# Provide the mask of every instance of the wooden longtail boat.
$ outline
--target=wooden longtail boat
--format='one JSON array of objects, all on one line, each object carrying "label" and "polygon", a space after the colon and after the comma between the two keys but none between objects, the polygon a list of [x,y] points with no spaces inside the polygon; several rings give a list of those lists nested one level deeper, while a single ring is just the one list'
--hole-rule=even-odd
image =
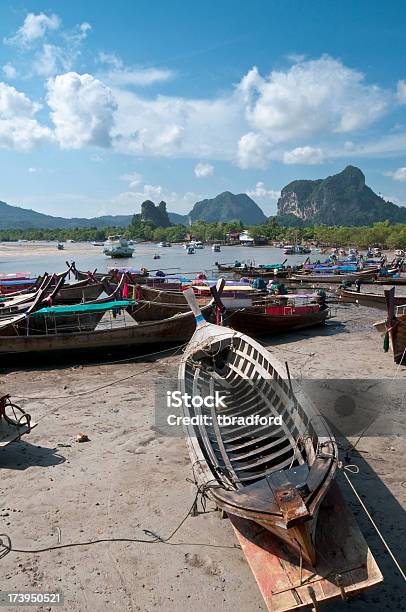
[{"label": "wooden longtail boat", "polygon": [[[120,326],[116,320],[106,328],[77,331],[77,322],[69,328],[73,331],[63,330],[63,323],[58,324],[57,317],[54,317],[54,325],[49,321],[45,326],[39,326],[42,313],[33,311],[0,322],[0,357],[9,357],[18,356],[19,360],[23,358],[38,359],[52,356],[77,355],[84,353],[97,352],[101,355],[103,351],[110,353],[117,351],[127,351],[136,349],[142,346],[184,342],[191,338],[195,328],[195,320],[193,315],[190,311],[160,320],[137,323],[131,320],[125,321]],[[204,315],[209,317],[212,310],[212,304],[208,304],[203,310]],[[118,303],[112,303],[109,311],[114,311],[121,307]],[[68,316],[81,317],[83,313],[75,313],[74,309]],[[79,306],[85,308],[89,306],[85,304]],[[92,324],[88,321],[89,327],[93,326],[94,320]]]},{"label": "wooden longtail boat", "polygon": [[316,326],[324,324],[329,314],[329,309],[326,305],[312,304],[304,306],[300,306],[293,304],[284,306],[267,304],[269,305],[251,306],[240,309],[232,310],[227,310],[223,316],[223,324],[231,327],[236,330],[256,337],[259,336],[283,333]]},{"label": "wooden longtail boat", "polygon": [[[185,417],[196,417],[197,424],[186,424],[187,442],[194,472],[198,483],[219,508],[230,514],[254,521],[279,538],[296,553],[299,558],[314,566],[317,559],[314,537],[319,507],[334,478],[337,465],[337,446],[325,422],[280,364],[265,348],[244,334],[206,322],[200,312],[192,291],[185,291],[196,318],[197,328],[183,356],[179,371],[180,391],[194,397],[214,396],[217,389],[225,399],[226,407],[194,408],[191,402],[184,402],[181,409]],[[220,421],[219,417],[234,418],[234,426]]]},{"label": "wooden longtail boat", "polygon": [[[341,301],[346,302],[357,303],[364,306],[377,308],[384,310],[386,309],[386,302],[385,295],[381,295],[368,292],[358,292],[354,290],[341,288],[339,291],[339,296]],[[397,296],[393,299],[395,300],[395,305],[401,305],[406,303],[406,296]]]},{"label": "wooden longtail boat", "polygon": [[296,281],[299,281],[303,283],[315,283],[313,284],[323,283],[338,284],[344,281],[354,281],[357,279],[371,279],[379,272],[378,268],[373,268],[366,270],[354,273],[342,274],[325,274],[321,273],[315,274],[292,274],[290,278]]},{"label": "wooden longtail boat", "polygon": [[379,277],[373,280],[374,285],[375,284],[383,285],[398,286],[402,286],[406,285],[406,278],[405,276],[403,277]]},{"label": "wooden longtail boat", "polygon": [[384,343],[386,352],[390,346],[393,350],[394,360],[396,364],[406,363],[406,297],[404,300],[405,306],[398,306],[396,309],[395,296],[395,287],[389,290],[385,290],[385,295],[387,310],[387,319],[384,321],[380,321],[374,324],[376,330],[385,334],[385,341]]}]

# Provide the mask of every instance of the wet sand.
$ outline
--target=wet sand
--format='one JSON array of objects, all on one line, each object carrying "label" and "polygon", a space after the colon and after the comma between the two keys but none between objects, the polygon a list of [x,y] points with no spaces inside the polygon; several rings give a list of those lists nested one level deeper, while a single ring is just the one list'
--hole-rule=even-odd
[{"label": "wet sand", "polygon": [[[151,539],[144,529],[167,538],[187,514],[195,495],[189,457],[183,438],[166,437],[154,430],[154,379],[172,379],[180,356],[167,354],[125,363],[70,365],[9,371],[0,377],[0,391],[10,393],[39,423],[30,435],[0,451],[2,532],[9,534],[14,548],[29,549],[104,538]],[[189,517],[168,545],[123,542],[88,545],[37,554],[9,553],[1,561],[0,590],[16,591],[62,591],[66,603],[52,610],[89,611],[213,610],[254,612],[266,608],[228,521],[220,519],[216,511]],[[384,313],[353,305],[340,305],[326,327],[283,336],[265,343],[281,361],[288,361],[293,378],[334,380],[350,378],[406,380],[406,368],[397,368],[390,353],[382,352],[382,338],[371,326]],[[404,436],[364,436],[349,459],[361,469],[359,474],[350,476],[400,563],[406,568],[405,525],[406,492],[405,481],[406,458]],[[385,584],[351,601],[352,611],[405,610],[405,586],[347,484],[342,483],[344,492],[385,577]],[[347,604],[339,602],[322,608],[335,612],[347,610]],[[75,437],[83,431],[91,441],[78,444]],[[382,411],[387,408],[388,396],[384,394],[379,398]],[[36,609],[52,609],[47,604]]]}]

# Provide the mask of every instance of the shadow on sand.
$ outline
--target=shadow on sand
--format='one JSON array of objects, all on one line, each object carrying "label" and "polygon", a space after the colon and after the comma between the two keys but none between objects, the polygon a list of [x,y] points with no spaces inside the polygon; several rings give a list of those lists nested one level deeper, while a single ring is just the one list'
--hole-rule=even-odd
[{"label": "shadow on sand", "polygon": [[64,463],[66,459],[58,453],[57,449],[40,446],[36,446],[24,441],[16,441],[1,449],[0,450],[0,469],[19,470],[24,470],[30,467],[35,466],[47,467],[57,465]]}]

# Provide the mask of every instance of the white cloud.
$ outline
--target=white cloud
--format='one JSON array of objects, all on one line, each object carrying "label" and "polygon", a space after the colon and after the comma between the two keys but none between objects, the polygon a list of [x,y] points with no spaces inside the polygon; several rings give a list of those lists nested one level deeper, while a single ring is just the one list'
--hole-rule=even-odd
[{"label": "white cloud", "polygon": [[195,165],[194,172],[196,177],[201,178],[211,176],[214,174],[214,166],[208,163],[199,162],[196,166]]},{"label": "white cloud", "polygon": [[129,182],[129,186],[132,190],[133,189],[142,183],[143,178],[142,174],[139,173],[134,171],[134,172],[127,174],[122,175],[120,178],[125,181]]},{"label": "white cloud", "polygon": [[238,86],[238,91],[246,106],[246,116],[249,123],[255,130],[264,134],[274,142],[282,142],[294,139],[299,139],[315,134],[328,132],[343,133],[364,128],[384,114],[391,99],[391,94],[374,85],[365,84],[363,74],[345,66],[340,61],[328,56],[324,56],[317,60],[302,61],[292,66],[286,71],[272,71],[268,77],[262,77],[255,67],[247,73]]},{"label": "white cloud", "polygon": [[276,190],[268,189],[265,186],[264,182],[259,181],[256,184],[255,188],[250,190],[246,190],[247,195],[254,199],[256,198],[262,200],[268,200],[275,201],[279,199],[281,192]]},{"label": "white cloud", "polygon": [[128,212],[136,212],[140,210],[141,203],[147,199],[152,200],[155,204],[163,200],[168,204],[167,209],[181,213],[188,213],[194,204],[204,196],[193,192],[187,192],[182,194],[168,190],[159,185],[155,185],[145,184],[142,189],[135,191],[127,191],[119,194],[113,199],[113,203],[118,204]]},{"label": "white cloud", "polygon": [[70,62],[66,61],[63,52],[60,47],[50,44],[44,44],[40,53],[38,53],[33,63],[33,67],[36,74],[46,77],[56,74],[61,66],[64,70],[68,70],[70,66]]},{"label": "white cloud", "polygon": [[24,46],[28,46],[33,42],[42,38],[46,35],[47,30],[57,30],[60,26],[60,20],[58,16],[54,14],[49,15],[49,16],[43,13],[36,14],[32,13],[28,13],[26,16],[22,26],[17,30],[16,34],[12,37],[4,40],[5,43]]},{"label": "white cloud", "polygon": [[117,108],[112,91],[100,81],[89,74],[79,74],[75,72],[69,72],[48,80],[48,92],[47,101],[52,111],[51,118],[55,126],[55,135],[57,140],[62,148],[78,149],[88,145],[107,147],[111,146],[111,132],[114,122],[114,112]]},{"label": "white cloud", "polygon": [[10,79],[14,79],[17,75],[17,72],[14,66],[10,63],[6,63],[6,64],[2,66],[2,70],[6,78]]},{"label": "white cloud", "polygon": [[397,84],[397,90],[396,94],[398,102],[403,105],[404,104],[406,104],[406,82],[403,80],[399,80]]},{"label": "white cloud", "polygon": [[167,69],[151,67],[152,68],[138,67],[132,67],[126,66],[118,55],[103,52],[99,54],[99,60],[101,63],[109,66],[107,72],[101,75],[105,81],[112,85],[122,87],[129,85],[139,86],[143,87],[170,80],[175,76],[174,71]]},{"label": "white cloud", "polygon": [[285,164],[292,164],[315,165],[320,164],[325,161],[325,157],[324,153],[322,149],[309,146],[305,146],[303,147],[298,147],[290,151],[285,152],[283,156],[283,160]]},{"label": "white cloud", "polygon": [[118,152],[146,156],[159,156],[201,158],[230,159],[234,157],[236,139],[241,129],[241,108],[234,102],[226,98],[219,98],[211,100],[158,96],[153,99],[144,98],[132,92],[115,88],[114,93],[118,106],[115,116],[115,145]]},{"label": "white cloud", "polygon": [[52,138],[52,134],[50,129],[41,125],[35,118],[35,114],[39,111],[40,106],[31,101],[25,94],[16,90],[15,88],[4,83],[0,83],[0,147],[19,150],[27,150]]},{"label": "white cloud", "polygon": [[270,149],[270,145],[267,139],[262,134],[250,132],[241,137],[238,142],[237,161],[238,165],[243,169],[254,168],[265,168],[268,164]]},{"label": "white cloud", "polygon": [[174,73],[170,70],[154,68],[122,68],[124,69],[111,71],[107,75],[107,80],[110,81],[113,85],[122,86],[131,85],[142,86],[146,86],[172,79]]},{"label": "white cloud", "polygon": [[387,176],[389,176],[393,178],[393,180],[401,182],[405,182],[406,180],[406,167],[401,167],[394,171],[389,171],[384,174]]},{"label": "white cloud", "polygon": [[29,173],[35,173],[37,172],[37,168],[35,167],[29,167],[28,170]]}]

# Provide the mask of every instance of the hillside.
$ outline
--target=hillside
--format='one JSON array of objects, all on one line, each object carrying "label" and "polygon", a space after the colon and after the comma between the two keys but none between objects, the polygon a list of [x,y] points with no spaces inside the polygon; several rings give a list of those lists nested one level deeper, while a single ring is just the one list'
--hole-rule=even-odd
[{"label": "hillside", "polygon": [[202,220],[208,222],[228,222],[238,220],[245,224],[252,225],[264,223],[267,219],[259,206],[246,194],[235,194],[227,191],[218,195],[212,199],[207,199],[197,202],[194,206],[189,215],[192,221]]},{"label": "hillside", "polygon": [[279,221],[291,225],[308,225],[315,224],[338,225],[369,225],[375,222],[387,220],[402,223],[406,223],[406,209],[386,201],[365,184],[365,177],[361,170],[353,166],[348,166],[341,172],[323,179],[313,180],[295,180],[283,188],[277,206]]},{"label": "hillside", "polygon": [[[229,192],[225,192],[212,199],[207,199],[196,203],[189,214],[183,215],[167,211],[165,202],[161,202],[157,205],[147,199],[141,206],[141,213],[137,216],[143,221],[150,221],[157,227],[167,227],[171,224],[182,224],[188,227],[190,218],[193,222],[200,219],[208,222],[241,220],[245,224],[259,224],[265,222],[266,218],[259,206],[245,194],[236,195]],[[58,229],[87,228],[127,227],[131,222],[134,215],[112,215],[90,218],[69,218],[57,217],[10,205],[4,202],[0,202],[0,229]]]},{"label": "hillside", "polygon": [[26,229],[30,228],[43,229],[69,229],[79,227],[89,228],[92,227],[102,228],[109,227],[127,227],[131,221],[133,215],[103,216],[89,219],[85,218],[70,218],[56,217],[48,215],[31,210],[9,205],[0,201],[0,229]]}]

